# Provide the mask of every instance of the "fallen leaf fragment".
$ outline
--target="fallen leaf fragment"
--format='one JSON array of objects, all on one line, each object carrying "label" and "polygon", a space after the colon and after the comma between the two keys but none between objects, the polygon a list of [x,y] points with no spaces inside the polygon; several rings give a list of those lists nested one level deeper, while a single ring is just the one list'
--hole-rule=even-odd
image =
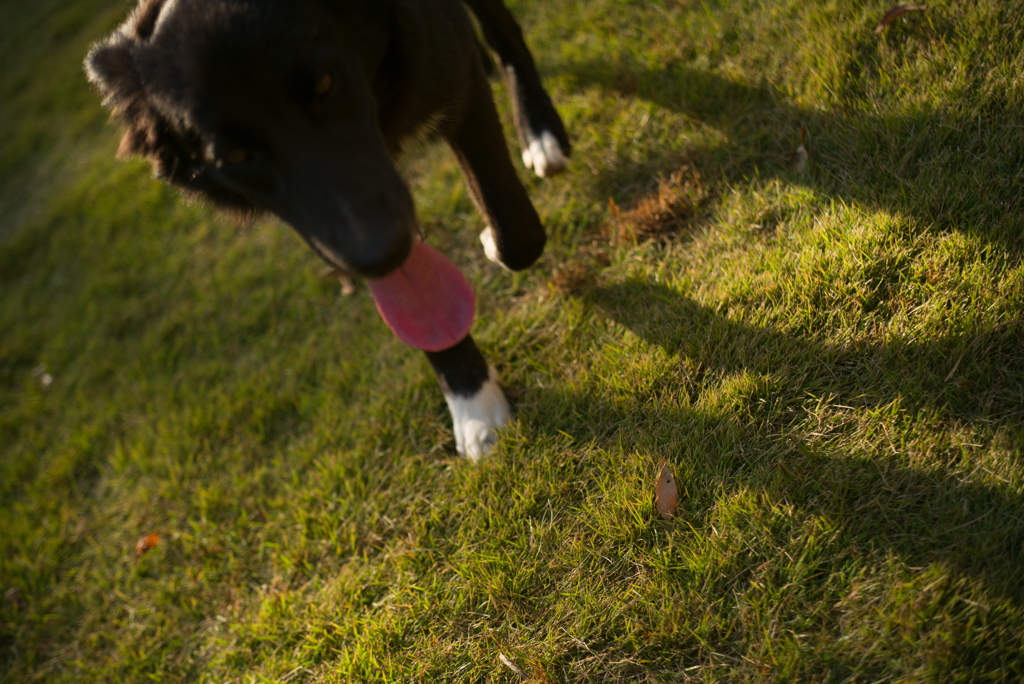
[{"label": "fallen leaf fragment", "polygon": [[499,661],[511,670],[521,678],[526,679],[527,677],[526,673],[522,669],[517,666],[508,658],[503,654],[499,652]]},{"label": "fallen leaf fragment", "polygon": [[911,11],[922,11],[927,9],[927,5],[907,5],[903,6],[896,6],[887,11],[874,31],[876,34],[881,33],[885,27],[904,14]]},{"label": "fallen leaf fragment", "polygon": [[668,519],[674,517],[677,501],[678,490],[673,476],[666,462],[662,460],[660,473],[655,486],[655,503],[657,511],[663,518]]},{"label": "fallen leaf fragment", "polygon": [[8,602],[17,610],[23,610],[28,607],[28,603],[24,596],[24,591],[19,587],[15,587],[5,591],[5,596]]},{"label": "fallen leaf fragment", "polygon": [[139,558],[147,552],[159,544],[159,533],[154,533],[142,538],[138,541],[135,548],[136,558]]}]

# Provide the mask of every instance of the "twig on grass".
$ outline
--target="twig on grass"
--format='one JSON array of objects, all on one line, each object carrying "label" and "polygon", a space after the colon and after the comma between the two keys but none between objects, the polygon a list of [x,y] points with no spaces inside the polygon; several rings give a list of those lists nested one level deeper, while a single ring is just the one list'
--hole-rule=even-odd
[{"label": "twig on grass", "polygon": [[522,669],[517,666],[508,658],[504,654],[499,652],[499,659],[501,663],[507,667],[524,680],[527,679],[527,674]]},{"label": "twig on grass", "polygon": [[892,22],[899,17],[911,11],[922,11],[927,9],[927,5],[908,5],[904,6],[896,6],[887,11],[874,31],[876,34],[880,33]]},{"label": "twig on grass", "polygon": [[294,679],[299,675],[307,671],[306,667],[300,665],[295,668],[283,677],[281,679],[282,684],[289,682]]},{"label": "twig on grass", "polygon": [[954,375],[967,353],[973,349],[983,337],[1001,328],[1016,324],[1024,323],[1024,319],[1015,319],[997,324],[987,329],[975,337],[975,338],[961,354],[955,363],[953,367],[945,379],[948,382]]}]

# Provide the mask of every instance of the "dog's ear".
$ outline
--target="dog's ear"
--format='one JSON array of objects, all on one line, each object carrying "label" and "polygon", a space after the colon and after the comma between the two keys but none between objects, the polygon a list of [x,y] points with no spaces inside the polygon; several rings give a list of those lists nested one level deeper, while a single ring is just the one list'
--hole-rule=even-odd
[{"label": "dog's ear", "polygon": [[106,40],[94,46],[85,60],[85,67],[89,80],[97,87],[104,97],[104,103],[116,116],[142,92],[142,83],[134,63],[133,51],[152,36],[167,0],[142,0],[125,23]]},{"label": "dog's ear", "polygon": [[117,157],[124,158],[136,155],[145,156],[152,151],[155,140],[155,117],[147,104],[141,78],[136,68],[132,49],[134,41],[119,30],[106,41],[95,46],[86,57],[85,64],[88,80],[102,93],[104,106],[108,108],[114,118],[126,124],[128,129],[122,139],[117,152]]},{"label": "dog's ear", "polygon": [[141,0],[134,12],[111,36],[91,49],[85,61],[85,68],[89,81],[102,93],[104,106],[110,110],[113,117],[126,125],[127,129],[116,154],[123,158],[136,155],[152,157],[158,173],[175,164],[163,158],[168,154],[158,154],[161,129],[166,128],[161,118],[149,103],[136,62],[137,53],[145,47],[155,30],[167,0]]},{"label": "dog's ear", "polygon": [[110,110],[113,117],[128,127],[118,147],[118,157],[125,158],[137,155],[144,157],[153,155],[156,147],[159,118],[146,100],[141,78],[135,66],[135,58],[133,52],[136,42],[127,35],[125,30],[134,24],[130,21],[111,37],[93,47],[85,59],[85,74],[103,97],[103,105]]},{"label": "dog's ear", "polygon": [[111,109],[115,115],[119,113],[141,94],[142,88],[141,79],[135,66],[130,40],[119,31],[106,41],[93,47],[85,61],[85,68],[89,80],[103,95],[104,105]]},{"label": "dog's ear", "polygon": [[89,80],[103,96],[103,104],[125,129],[117,151],[118,158],[141,156],[152,162],[155,177],[184,188],[189,192],[203,196],[238,216],[250,215],[256,210],[245,198],[219,186],[205,174],[204,144],[200,137],[175,115],[169,115],[151,98],[152,76],[143,79],[139,64],[160,62],[161,53],[147,54],[161,47],[153,43],[153,35],[161,31],[160,24],[162,15],[172,12],[174,0],[141,0],[135,11],[112,35],[92,48],[85,61],[85,69]]}]

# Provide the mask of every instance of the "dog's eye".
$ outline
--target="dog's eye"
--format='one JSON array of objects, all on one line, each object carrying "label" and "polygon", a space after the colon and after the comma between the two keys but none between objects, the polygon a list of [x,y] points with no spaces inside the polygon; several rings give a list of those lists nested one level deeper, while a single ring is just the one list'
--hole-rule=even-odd
[{"label": "dog's eye", "polygon": [[225,162],[230,165],[239,165],[247,161],[249,157],[248,153],[244,150],[240,149],[235,149],[227,153],[224,158]]},{"label": "dog's eye", "polygon": [[331,90],[333,83],[333,78],[330,72],[322,72],[317,78],[315,85],[315,93],[319,96],[324,96]]}]

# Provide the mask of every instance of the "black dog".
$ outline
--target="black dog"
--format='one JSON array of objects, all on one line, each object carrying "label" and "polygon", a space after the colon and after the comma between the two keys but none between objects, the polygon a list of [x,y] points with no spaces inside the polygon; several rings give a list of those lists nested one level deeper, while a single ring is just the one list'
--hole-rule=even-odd
[{"label": "black dog", "polygon": [[[143,0],[127,22],[89,53],[85,69],[108,106],[127,129],[118,154],[150,157],[157,177],[212,200],[217,206],[241,213],[271,211],[290,224],[326,262],[348,273],[386,282],[414,262],[424,269],[437,261],[421,255],[412,198],[392,162],[404,142],[427,131],[444,137],[457,156],[472,195],[489,227],[480,235],[487,257],[515,271],[529,267],[541,254],[547,237],[512,165],[486,77],[493,66],[459,0]],[[466,0],[496,53],[512,97],[524,162],[542,177],[565,167],[570,148],[564,126],[543,88],[519,27],[500,0]],[[467,333],[468,323],[441,349],[422,343],[440,382],[453,417],[458,452],[474,459],[486,452],[495,441],[495,429],[507,422],[510,410],[494,374]],[[449,326],[445,301],[437,303],[438,327]],[[417,295],[416,280],[404,289]]]}]

